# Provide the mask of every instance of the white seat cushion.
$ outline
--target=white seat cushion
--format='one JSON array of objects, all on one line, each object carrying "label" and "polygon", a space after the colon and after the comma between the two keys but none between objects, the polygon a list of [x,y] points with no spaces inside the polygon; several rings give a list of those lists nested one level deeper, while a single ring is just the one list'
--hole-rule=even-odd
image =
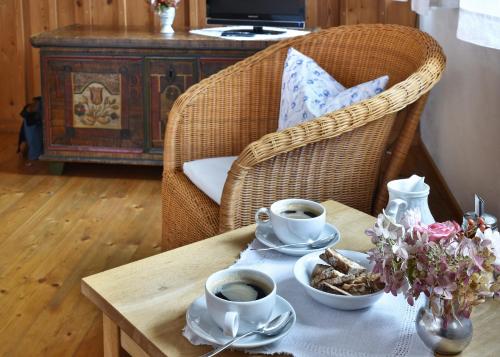
[{"label": "white seat cushion", "polygon": [[278,131],[288,128],[356,103],[380,93],[384,90],[389,80],[388,76],[383,76],[368,82],[347,89],[324,70],[311,58],[290,47],[285,61],[282,80],[281,98]]},{"label": "white seat cushion", "polygon": [[227,157],[220,157],[204,159],[187,162],[183,164],[183,173],[189,178],[192,183],[213,200],[220,205],[224,185],[227,178],[227,175],[233,163],[237,158],[237,156],[231,156]]}]

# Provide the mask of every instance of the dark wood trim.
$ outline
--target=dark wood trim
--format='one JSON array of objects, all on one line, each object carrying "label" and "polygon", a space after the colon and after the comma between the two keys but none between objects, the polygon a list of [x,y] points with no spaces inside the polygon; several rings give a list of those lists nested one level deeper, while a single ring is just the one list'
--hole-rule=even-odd
[{"label": "dark wood trim", "polygon": [[163,166],[163,160],[161,159],[157,160],[140,158],[129,158],[131,159],[123,158],[97,157],[78,157],[60,156],[49,154],[45,154],[40,156],[40,160],[52,162],[67,162],[90,163],[117,164],[131,165],[152,166]]}]

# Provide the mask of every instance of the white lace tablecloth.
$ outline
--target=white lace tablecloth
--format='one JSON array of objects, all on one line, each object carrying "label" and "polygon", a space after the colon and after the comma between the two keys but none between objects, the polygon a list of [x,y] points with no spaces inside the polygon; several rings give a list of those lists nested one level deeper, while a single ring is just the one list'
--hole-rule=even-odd
[{"label": "white lace tablecloth", "polygon": [[[380,356],[434,356],[422,343],[415,330],[415,316],[424,299],[419,299],[414,307],[409,306],[402,295],[395,297],[386,293],[372,308],[356,311],[340,311],[321,305],[309,297],[293,276],[293,267],[298,258],[271,251],[258,252],[247,249],[242,253],[240,258],[232,267],[247,267],[263,271],[272,276],[277,283],[277,293],[291,303],[297,313],[297,322],[288,335],[277,343],[247,351],[251,353],[273,354],[278,353],[287,353],[296,357],[325,356],[342,356],[357,357]],[[194,345],[210,344],[198,337],[186,326],[183,334]],[[250,246],[254,247],[264,247],[255,239]]]}]

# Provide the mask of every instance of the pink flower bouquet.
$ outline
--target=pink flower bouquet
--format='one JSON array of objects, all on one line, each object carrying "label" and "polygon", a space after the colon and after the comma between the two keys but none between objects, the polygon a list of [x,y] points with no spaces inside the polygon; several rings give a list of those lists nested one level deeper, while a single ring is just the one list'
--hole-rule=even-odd
[{"label": "pink flower bouquet", "polygon": [[366,231],[375,246],[368,252],[369,258],[374,264],[374,273],[380,273],[385,286],[385,292],[395,295],[399,292],[404,293],[410,306],[423,293],[429,298],[433,315],[442,317],[446,322],[462,317],[469,318],[473,306],[482,303],[486,297],[498,295],[500,290],[500,280],[493,281],[493,272],[500,272],[500,266],[495,264],[495,252],[492,246],[492,239],[500,239],[497,231],[495,236],[490,232],[479,231],[471,238],[467,237],[456,222],[450,221],[428,225],[421,224],[418,212],[409,210],[400,225],[384,213],[379,215],[373,228]]},{"label": "pink flower bouquet", "polygon": [[181,0],[150,0],[151,5],[155,12],[161,12],[165,10],[170,7],[176,8],[179,4]]}]

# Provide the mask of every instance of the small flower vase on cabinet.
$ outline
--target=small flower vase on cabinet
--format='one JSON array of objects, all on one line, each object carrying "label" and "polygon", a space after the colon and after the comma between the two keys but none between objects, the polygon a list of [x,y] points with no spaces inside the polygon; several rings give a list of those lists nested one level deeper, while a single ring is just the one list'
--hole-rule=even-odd
[{"label": "small flower vase on cabinet", "polygon": [[473,333],[473,327],[470,319],[464,317],[450,321],[446,324],[443,318],[433,314],[430,304],[426,306],[421,307],[417,314],[416,321],[416,329],[419,336],[427,347],[431,349],[432,351],[442,355],[454,355],[460,353],[468,346],[471,341]]},{"label": "small flower vase on cabinet", "polygon": [[175,14],[176,9],[173,7],[168,7],[167,9],[160,12],[159,15],[161,27],[160,33],[170,34],[174,33],[174,30],[172,26],[173,22],[174,22]]}]

